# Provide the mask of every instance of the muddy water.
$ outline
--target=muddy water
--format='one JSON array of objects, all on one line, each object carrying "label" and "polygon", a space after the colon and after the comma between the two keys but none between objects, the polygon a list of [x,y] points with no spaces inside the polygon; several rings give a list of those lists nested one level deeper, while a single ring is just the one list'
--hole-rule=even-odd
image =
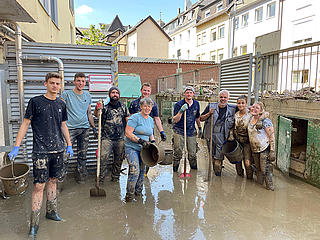
[{"label": "muddy water", "polygon": [[[71,177],[64,185],[58,197],[58,205],[63,222],[50,221],[44,218],[44,207],[41,215],[38,239],[131,239],[231,239],[320,239],[320,190],[314,187],[295,179],[282,176],[278,171],[274,171],[275,192],[268,191],[254,182],[236,176],[234,167],[225,162],[222,177],[212,177],[211,181],[207,183],[207,164],[206,153],[203,148],[199,155],[199,171],[191,171],[191,178],[185,181],[178,178],[178,174],[172,172],[172,166],[158,166],[151,168],[144,183],[143,197],[131,203],[125,203],[124,198],[126,190],[126,175],[122,175],[119,183],[105,182],[103,186],[107,193],[107,198],[90,198],[89,191],[94,185],[93,176],[85,185],[77,185]],[[31,186],[24,195],[4,200],[0,199],[0,239],[26,239],[30,210]]]}]

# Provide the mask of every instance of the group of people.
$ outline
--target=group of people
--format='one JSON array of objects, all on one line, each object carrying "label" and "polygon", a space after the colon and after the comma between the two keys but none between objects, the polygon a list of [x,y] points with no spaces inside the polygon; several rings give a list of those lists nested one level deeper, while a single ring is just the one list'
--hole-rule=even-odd
[{"label": "group of people", "polygon": [[[43,193],[46,186],[46,218],[56,221],[61,221],[57,208],[57,196],[56,191],[57,179],[63,181],[67,171],[68,159],[73,156],[73,146],[77,145],[77,166],[75,172],[75,180],[80,184],[86,181],[88,173],[86,165],[90,126],[96,138],[98,133],[91,110],[92,99],[89,92],[84,90],[86,83],[86,77],[84,73],[76,73],[74,77],[74,88],[63,92],[61,97],[57,97],[61,87],[61,76],[57,73],[51,72],[46,75],[44,84],[46,88],[46,94],[31,98],[28,104],[24,118],[17,135],[13,150],[9,154],[10,159],[14,159],[18,154],[20,145],[31,123],[33,133],[33,166],[34,186],[32,194],[32,206],[29,235],[35,238],[39,227],[40,212],[43,199]],[[196,137],[204,136],[208,141],[212,136],[214,171],[217,176],[221,176],[223,156],[221,148],[225,141],[235,137],[243,147],[245,169],[248,178],[253,179],[253,168],[260,183],[266,182],[267,188],[273,190],[272,177],[270,170],[270,163],[274,158],[274,138],[272,122],[265,115],[262,103],[255,103],[248,112],[246,98],[241,96],[238,100],[238,113],[235,106],[228,104],[229,92],[224,90],[219,93],[219,102],[209,104],[200,116],[200,103],[194,99],[194,87],[185,87],[183,99],[174,105],[173,128],[173,172],[177,172],[182,157],[185,127],[186,129],[188,157],[191,169],[197,169],[197,154],[198,148]],[[94,116],[101,116],[101,172],[99,179],[103,182],[106,175],[110,176],[112,181],[119,181],[123,159],[127,156],[129,167],[128,171],[126,201],[130,202],[136,197],[141,196],[146,168],[141,157],[141,149],[155,142],[154,131],[154,124],[159,129],[161,141],[166,141],[167,137],[164,131],[159,115],[158,105],[150,98],[152,86],[148,83],[143,83],[141,89],[141,96],[135,100],[131,102],[129,109],[120,100],[120,90],[116,87],[110,87],[108,97],[104,103],[97,103],[94,110]],[[241,161],[236,167],[238,175],[244,175]],[[213,129],[212,134],[209,120],[213,116]],[[205,121],[203,134],[202,132],[201,121]],[[184,112],[186,112],[186,127],[184,123]]]}]

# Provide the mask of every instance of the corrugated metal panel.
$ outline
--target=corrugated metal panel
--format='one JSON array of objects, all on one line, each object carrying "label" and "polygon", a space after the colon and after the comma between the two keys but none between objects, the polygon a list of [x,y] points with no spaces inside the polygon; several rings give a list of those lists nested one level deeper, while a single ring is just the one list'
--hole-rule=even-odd
[{"label": "corrugated metal panel", "polygon": [[248,89],[251,88],[251,84],[252,75],[251,77],[252,69],[252,54],[242,56],[225,60],[221,62],[220,75],[220,90],[224,89],[229,90],[230,94],[229,103],[236,103],[236,99],[241,95],[248,95]]},{"label": "corrugated metal panel", "polygon": [[[87,74],[114,74],[113,57],[113,47],[72,45],[50,44],[28,43],[23,45],[23,55],[32,56],[36,56],[45,55],[58,57],[63,61],[64,65],[65,89],[73,89],[73,77],[76,72],[83,72]],[[7,95],[7,104],[3,103],[3,107],[8,107],[7,121],[9,122],[9,132],[8,141],[13,144],[17,135],[20,123],[19,122],[19,108],[16,66],[15,57],[15,46],[12,44],[6,44],[6,59],[8,66],[8,77],[6,83],[6,89],[3,93]],[[57,63],[53,62],[27,61],[23,61],[24,90],[25,108],[28,102],[32,97],[43,94],[47,91],[44,85],[44,78],[47,73],[53,71],[58,72],[58,67]],[[32,164],[31,156],[32,150],[32,132],[30,127],[25,138],[25,148],[22,147],[16,161],[23,161]],[[93,139],[93,135],[91,131],[88,153],[88,166],[90,170],[96,166],[96,160],[95,151],[97,147],[97,140]],[[91,92],[92,100],[92,111],[99,98],[105,98],[108,92]],[[74,156],[70,161],[71,168],[75,166],[76,161]],[[88,83],[85,89],[88,90]]]}]

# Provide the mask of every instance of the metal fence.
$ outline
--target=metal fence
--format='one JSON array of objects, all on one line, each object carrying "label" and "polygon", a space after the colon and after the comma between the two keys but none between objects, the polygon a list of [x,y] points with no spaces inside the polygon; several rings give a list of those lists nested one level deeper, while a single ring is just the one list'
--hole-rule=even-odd
[{"label": "metal fence", "polygon": [[183,72],[162,77],[158,78],[158,92],[170,92],[174,93],[181,92],[185,86],[193,86],[197,94],[203,94],[215,92],[218,87],[219,79],[219,66],[217,63],[216,65],[199,69]]},{"label": "metal fence", "polygon": [[262,54],[262,66],[260,88],[261,93],[264,94],[271,92],[276,92],[280,94],[288,94],[288,95],[296,93],[302,89],[307,88],[313,92],[319,91],[320,85],[319,76],[320,78],[319,69],[319,48],[320,42],[315,42],[315,43],[298,46]]}]

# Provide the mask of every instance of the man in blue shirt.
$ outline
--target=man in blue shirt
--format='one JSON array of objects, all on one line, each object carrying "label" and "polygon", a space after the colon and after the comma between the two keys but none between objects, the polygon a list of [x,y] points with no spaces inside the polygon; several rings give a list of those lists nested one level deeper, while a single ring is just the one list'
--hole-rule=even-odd
[{"label": "man in blue shirt", "polygon": [[[151,87],[150,83],[143,83],[141,89],[141,96],[133,101],[131,103],[129,107],[129,112],[131,115],[135,113],[140,112],[140,106],[139,104],[141,99],[148,97],[150,97],[151,93]],[[150,114],[148,115],[153,118],[158,129],[160,133],[161,139],[162,141],[166,141],[167,138],[165,133],[160,119],[159,114],[158,106],[156,102],[153,102],[154,104]]]},{"label": "man in blue shirt", "polygon": [[186,122],[186,126],[188,157],[191,169],[197,169],[197,156],[196,158],[197,146],[196,138],[197,132],[195,127],[195,123],[197,123],[200,136],[202,131],[200,123],[200,106],[198,101],[193,100],[194,92],[194,88],[190,86],[185,88],[184,93],[185,98],[175,104],[174,109],[174,115],[173,119],[174,123],[173,128],[173,145],[174,150],[173,159],[173,171],[177,172],[182,155],[184,146],[184,111],[188,111],[186,113],[187,118]]},{"label": "man in blue shirt", "polygon": [[[75,86],[73,90],[68,90],[63,92],[62,97],[66,104],[68,116],[68,121],[66,122],[69,129],[70,136],[73,146],[77,141],[77,166],[75,174],[77,183],[84,183],[87,176],[86,162],[87,158],[87,152],[89,140],[89,132],[90,124],[93,128],[94,132],[98,132],[95,128],[94,120],[91,111],[91,97],[89,92],[83,90],[86,84],[86,77],[84,73],[79,72],[75,74],[74,79],[74,84]],[[67,161],[64,164],[64,174],[66,174],[67,168]]]}]

